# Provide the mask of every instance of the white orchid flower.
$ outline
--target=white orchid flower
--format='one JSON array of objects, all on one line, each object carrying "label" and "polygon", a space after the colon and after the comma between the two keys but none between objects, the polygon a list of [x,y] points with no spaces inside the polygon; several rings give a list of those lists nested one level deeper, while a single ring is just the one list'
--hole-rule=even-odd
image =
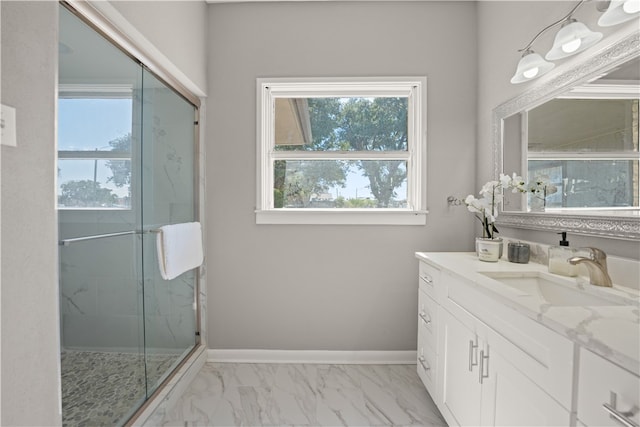
[{"label": "white orchid flower", "polygon": [[493,197],[493,196],[500,187],[500,182],[498,181],[488,181],[482,188],[479,193],[479,194],[484,196],[487,197]]},{"label": "white orchid flower", "polygon": [[[512,182],[512,178],[509,176],[502,173],[501,173],[499,177],[499,180],[501,184],[502,188],[508,188],[511,186]],[[515,177],[515,172],[514,175]]]},{"label": "white orchid flower", "polygon": [[529,188],[522,177],[514,173],[510,176],[501,173],[498,180],[489,181],[483,186],[479,192],[480,198],[477,198],[473,195],[469,195],[463,200],[470,212],[475,213],[477,218],[482,222],[483,228],[483,236],[493,238],[496,231],[494,224],[499,212],[499,206],[504,200],[503,190],[510,189],[515,193],[520,192],[528,192]]},{"label": "white orchid flower", "polygon": [[467,207],[470,212],[479,213],[483,213],[484,211],[484,206],[481,204],[481,200],[477,199],[472,195],[468,195],[465,199],[464,201],[467,206]]},{"label": "white orchid flower", "polygon": [[510,188],[512,188],[512,192],[514,193],[521,192],[526,192],[526,184],[523,178],[514,172],[512,177],[511,179]]}]

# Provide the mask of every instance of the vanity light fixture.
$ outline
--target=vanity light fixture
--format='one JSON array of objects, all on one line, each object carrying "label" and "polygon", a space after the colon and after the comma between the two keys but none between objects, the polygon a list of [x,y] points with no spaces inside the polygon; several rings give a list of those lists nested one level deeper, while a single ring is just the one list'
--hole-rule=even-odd
[{"label": "vanity light fixture", "polygon": [[544,33],[558,25],[563,25],[556,35],[552,49],[545,56],[545,60],[555,60],[565,58],[583,51],[597,43],[603,37],[602,33],[592,31],[584,24],[571,17],[575,12],[586,0],[580,0],[571,10],[568,14],[544,28],[523,48],[517,51],[524,52],[522,59],[519,61],[516,72],[511,80],[512,84],[522,83],[539,77],[554,68],[554,64],[546,61],[539,55],[533,52],[531,48],[534,42]]},{"label": "vanity light fixture", "polygon": [[592,46],[602,39],[603,34],[599,32],[593,32],[584,24],[570,17],[563,25],[556,35],[552,49],[544,56],[548,60],[556,60],[565,58],[583,51]]},{"label": "vanity light fixture", "polygon": [[608,3],[608,7],[598,21],[598,25],[605,27],[616,25],[640,16],[640,0],[612,0]]},{"label": "vanity light fixture", "polygon": [[519,62],[515,73],[510,82],[514,84],[525,82],[539,77],[548,72],[555,67],[555,64],[544,60],[544,58],[530,49],[527,49]]}]

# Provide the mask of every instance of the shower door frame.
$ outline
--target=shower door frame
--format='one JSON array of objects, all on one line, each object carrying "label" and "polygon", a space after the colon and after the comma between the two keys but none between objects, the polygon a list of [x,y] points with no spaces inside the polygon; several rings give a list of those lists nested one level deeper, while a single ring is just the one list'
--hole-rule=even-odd
[{"label": "shower door frame", "polygon": [[[137,46],[135,41],[125,34],[85,0],[59,0],[59,4],[69,11],[139,65],[194,107],[194,138],[193,145],[194,149],[193,182],[194,217],[196,221],[202,222],[201,197],[202,192],[200,186],[201,180],[200,119],[201,99],[189,90],[163,66],[146,54]],[[143,413],[182,367],[188,362],[204,343],[202,337],[202,317],[201,296],[203,273],[202,267],[197,267],[194,286],[195,314],[195,338],[193,347],[180,361],[166,377],[135,411],[125,425],[129,427]],[[204,230],[205,224],[201,224]]]}]

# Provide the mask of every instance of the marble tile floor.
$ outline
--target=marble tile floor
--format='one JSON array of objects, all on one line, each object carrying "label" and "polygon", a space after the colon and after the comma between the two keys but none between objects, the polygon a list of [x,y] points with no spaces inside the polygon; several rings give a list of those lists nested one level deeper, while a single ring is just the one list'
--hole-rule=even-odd
[{"label": "marble tile floor", "polygon": [[214,363],[208,362],[174,406],[167,411],[160,425],[188,427],[205,426],[443,426],[447,425],[417,375],[415,365],[325,365],[303,364],[252,364]]},{"label": "marble tile floor", "polygon": [[[146,391],[144,358],[141,354],[130,353],[79,351],[63,351],[61,356],[63,427],[82,426],[107,426],[122,425],[144,399]],[[149,376],[149,384],[155,384],[177,360],[180,355],[155,354],[147,356],[146,372]]]}]

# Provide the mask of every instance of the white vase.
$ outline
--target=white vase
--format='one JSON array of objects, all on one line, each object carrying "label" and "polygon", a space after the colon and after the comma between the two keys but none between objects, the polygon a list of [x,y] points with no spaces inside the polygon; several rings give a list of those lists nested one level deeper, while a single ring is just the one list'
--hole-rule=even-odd
[{"label": "white vase", "polygon": [[476,237],[476,252],[479,260],[489,262],[497,262],[501,258],[502,254],[502,249],[503,243],[502,238],[497,238],[493,239],[487,238],[482,238]]},{"label": "white vase", "polygon": [[545,212],[545,209],[546,205],[545,200],[537,197],[532,197],[530,203],[530,212]]}]

